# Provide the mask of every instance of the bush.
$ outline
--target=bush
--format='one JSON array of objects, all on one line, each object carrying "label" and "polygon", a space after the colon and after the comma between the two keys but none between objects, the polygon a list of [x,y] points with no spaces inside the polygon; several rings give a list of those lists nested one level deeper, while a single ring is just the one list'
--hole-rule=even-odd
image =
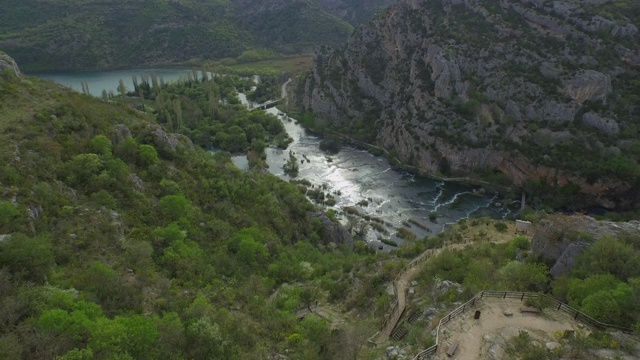
[{"label": "bush", "polygon": [[383,238],[383,239],[379,240],[383,243],[391,246],[398,247],[398,245],[395,241]]},{"label": "bush", "polygon": [[508,228],[508,226],[503,222],[496,222],[495,224],[494,222],[494,226],[497,231],[503,233],[507,232]]},{"label": "bush", "polygon": [[159,160],[158,155],[156,150],[153,146],[144,144],[139,146],[138,153],[138,159],[141,165],[148,166],[156,164]]},{"label": "bush", "polygon": [[33,238],[17,233],[11,236],[10,239],[0,242],[0,267],[8,266],[10,270],[27,280],[39,283],[44,282],[47,274],[54,263],[53,247],[51,241],[48,236],[43,235]]}]

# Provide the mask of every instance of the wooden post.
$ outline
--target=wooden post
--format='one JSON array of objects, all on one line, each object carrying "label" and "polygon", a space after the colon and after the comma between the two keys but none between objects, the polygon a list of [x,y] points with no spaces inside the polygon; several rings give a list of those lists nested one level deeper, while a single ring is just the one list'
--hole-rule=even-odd
[{"label": "wooden post", "polygon": [[507,295],[506,291],[503,296],[503,299],[506,299],[506,293]]},{"label": "wooden post", "polygon": [[559,311],[561,309],[562,303],[563,302],[559,302],[558,309],[557,310]]},{"label": "wooden post", "polygon": [[523,301],[523,300],[525,293],[523,293],[521,297],[521,301]]}]

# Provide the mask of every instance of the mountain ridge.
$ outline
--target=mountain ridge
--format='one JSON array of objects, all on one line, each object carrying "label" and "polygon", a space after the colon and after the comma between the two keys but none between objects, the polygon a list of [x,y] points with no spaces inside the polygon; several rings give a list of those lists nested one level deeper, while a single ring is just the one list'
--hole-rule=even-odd
[{"label": "mountain ridge", "polygon": [[[10,53],[26,71],[80,70],[167,65],[174,65],[239,56],[243,51],[263,48],[288,53],[312,52],[317,45],[336,45],[345,41],[353,28],[351,24],[330,9],[320,5],[321,1],[302,0],[267,2],[254,0],[178,1],[156,0],[138,2],[57,0],[45,2],[34,0],[7,0],[1,5],[0,20],[0,48]],[[388,0],[369,0],[365,3],[385,4]],[[340,8],[351,9],[354,5],[349,3]],[[373,12],[365,12],[365,16],[371,16]]]}]

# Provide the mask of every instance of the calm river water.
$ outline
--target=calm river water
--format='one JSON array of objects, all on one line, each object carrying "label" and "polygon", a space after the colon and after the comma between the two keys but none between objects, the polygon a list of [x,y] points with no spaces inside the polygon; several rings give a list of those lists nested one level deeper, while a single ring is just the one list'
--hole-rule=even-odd
[{"label": "calm river water", "polygon": [[[299,165],[299,173],[296,179],[305,179],[317,186],[325,186],[336,198],[335,210],[348,206],[356,207],[361,214],[378,218],[387,223],[388,234],[382,234],[369,227],[366,238],[371,242],[383,238],[392,239],[400,244],[404,241],[396,237],[394,229],[411,224],[410,230],[420,237],[432,235],[441,231],[448,224],[454,223],[463,218],[482,216],[501,218],[509,214],[510,210],[503,206],[497,206],[495,195],[481,195],[478,188],[421,177],[393,169],[385,158],[373,156],[366,151],[353,147],[345,146],[338,154],[328,155],[319,149],[320,138],[308,132],[293,119],[288,118],[276,108],[266,110],[279,117],[294,141],[287,150],[267,148],[267,162],[271,173],[285,180],[291,180],[281,168],[289,156],[289,150],[293,151],[299,160],[307,159]],[[129,90],[133,88],[132,75],[151,75],[152,71],[166,82],[186,78],[189,69],[156,69],[152,70],[130,70],[39,74],[35,76],[59,83],[77,90],[81,89],[80,81],[86,81],[92,94],[100,97],[103,89],[115,92],[121,78]],[[233,161],[240,168],[247,168],[246,156],[234,156]],[[428,219],[431,212],[437,212],[437,218],[434,222]],[[246,98],[240,93],[240,99],[246,103]]]}]

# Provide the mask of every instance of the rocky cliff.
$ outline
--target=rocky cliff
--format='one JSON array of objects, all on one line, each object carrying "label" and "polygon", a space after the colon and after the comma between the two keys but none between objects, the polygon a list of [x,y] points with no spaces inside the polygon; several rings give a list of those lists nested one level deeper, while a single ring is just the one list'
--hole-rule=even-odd
[{"label": "rocky cliff", "polygon": [[577,257],[596,240],[603,236],[636,235],[640,234],[640,222],[636,221],[616,223],[608,221],[599,221],[591,217],[578,215],[572,216],[559,215],[557,214],[543,220],[536,224],[532,241],[532,254],[537,258],[541,258],[554,264],[551,269],[551,275],[556,276],[564,273],[572,268]]},{"label": "rocky cliff", "polygon": [[20,76],[22,74],[21,73],[16,63],[13,59],[3,52],[0,51],[0,71],[7,71],[11,74],[16,76]]},{"label": "rocky cliff", "polygon": [[193,0],[175,1],[154,0],[138,1],[92,0],[80,1],[52,0],[44,2],[37,0],[3,0],[0,9],[0,47],[12,55],[25,71],[82,70],[98,68],[154,66],[239,56],[245,50],[264,48],[285,52],[312,51],[318,44],[335,44],[345,42],[353,27],[313,1],[305,0],[236,0],[202,1]]},{"label": "rocky cliff", "polygon": [[353,25],[358,25],[371,19],[376,14],[395,2],[394,0],[314,0],[314,2],[321,6],[332,14],[348,22]]},{"label": "rocky cliff", "polygon": [[638,187],[640,146],[636,121],[640,114],[640,49],[636,24],[640,23],[640,5],[631,2],[512,0],[489,2],[470,0],[402,0],[371,22],[356,29],[345,46],[339,49],[321,48],[315,53],[313,71],[297,82],[296,103],[335,128],[394,150],[402,161],[431,173],[456,174],[500,172],[518,186],[532,186],[530,181],[550,185],[583,198],[583,205],[596,204],[609,208],[632,208],[639,197]]}]

